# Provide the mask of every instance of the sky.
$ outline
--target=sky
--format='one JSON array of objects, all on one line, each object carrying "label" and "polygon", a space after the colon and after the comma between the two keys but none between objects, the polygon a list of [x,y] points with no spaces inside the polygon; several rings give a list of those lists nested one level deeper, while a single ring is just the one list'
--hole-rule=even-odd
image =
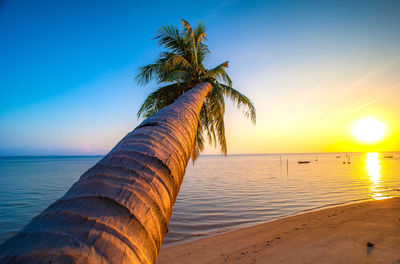
[{"label": "sky", "polygon": [[[196,25],[200,21],[208,25],[208,43],[211,53],[205,65],[210,68],[229,59],[230,64],[229,73],[233,81],[233,86],[252,99],[257,110],[257,122],[254,126],[234,105],[228,104],[225,116],[228,154],[255,153],[342,152],[363,151],[400,151],[400,1],[251,1],[247,0],[215,1],[40,1],[0,0],[0,155],[104,155],[126,134],[139,124],[136,114],[142,102],[156,86],[152,84],[141,87],[134,80],[138,67],[153,61],[161,50],[154,38],[161,25],[180,24],[181,17]],[[366,117],[374,118],[386,124],[386,135],[380,142],[372,144],[359,142],[351,133],[353,122]],[[218,149],[207,147],[205,154],[219,153]]]}]

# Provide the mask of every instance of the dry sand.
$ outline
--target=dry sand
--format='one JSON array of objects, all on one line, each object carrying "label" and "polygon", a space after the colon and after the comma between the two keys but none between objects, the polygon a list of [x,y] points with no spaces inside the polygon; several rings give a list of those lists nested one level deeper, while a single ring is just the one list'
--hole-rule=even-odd
[{"label": "dry sand", "polygon": [[[251,227],[246,228],[219,235],[168,247],[162,249],[158,258],[157,264],[192,263],[317,263],[400,263],[400,197],[386,200],[364,202],[330,208],[289,217]],[[368,242],[374,245],[367,247]]]}]

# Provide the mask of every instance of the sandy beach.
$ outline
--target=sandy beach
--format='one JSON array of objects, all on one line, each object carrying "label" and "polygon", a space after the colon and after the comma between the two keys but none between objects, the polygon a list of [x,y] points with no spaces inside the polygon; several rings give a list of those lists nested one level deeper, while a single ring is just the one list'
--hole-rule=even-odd
[{"label": "sandy beach", "polygon": [[157,264],[176,263],[400,263],[400,198],[393,198],[384,200],[363,202],[329,208],[288,217],[258,225],[241,229],[211,237],[163,248],[158,258]]}]

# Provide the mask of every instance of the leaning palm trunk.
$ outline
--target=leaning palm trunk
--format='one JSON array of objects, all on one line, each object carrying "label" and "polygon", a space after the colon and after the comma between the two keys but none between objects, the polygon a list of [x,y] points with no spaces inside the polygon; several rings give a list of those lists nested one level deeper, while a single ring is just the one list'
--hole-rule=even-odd
[{"label": "leaning palm trunk", "polygon": [[174,103],[144,121],[124,138],[101,160],[81,177],[62,198],[57,201],[36,217],[16,235],[0,246],[0,263],[154,263],[160,250],[162,240],[167,232],[173,205],[177,196],[194,143],[197,129],[199,114],[205,97],[212,87],[209,83],[203,83],[185,93]]}]

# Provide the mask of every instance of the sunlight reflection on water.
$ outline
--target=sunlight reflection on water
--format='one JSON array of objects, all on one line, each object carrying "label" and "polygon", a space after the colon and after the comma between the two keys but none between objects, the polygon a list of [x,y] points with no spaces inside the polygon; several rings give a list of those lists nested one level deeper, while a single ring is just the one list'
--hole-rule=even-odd
[{"label": "sunlight reflection on water", "polygon": [[380,158],[380,153],[376,153],[372,152],[366,154],[366,169],[370,178],[371,183],[370,188],[371,195],[374,200],[379,200],[391,198],[392,196],[388,194],[383,193],[382,191],[384,191],[383,187],[381,184],[381,168],[380,161],[379,156]]}]

